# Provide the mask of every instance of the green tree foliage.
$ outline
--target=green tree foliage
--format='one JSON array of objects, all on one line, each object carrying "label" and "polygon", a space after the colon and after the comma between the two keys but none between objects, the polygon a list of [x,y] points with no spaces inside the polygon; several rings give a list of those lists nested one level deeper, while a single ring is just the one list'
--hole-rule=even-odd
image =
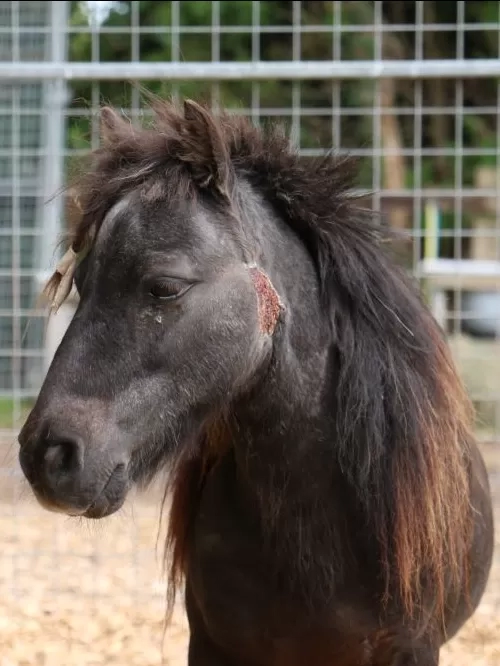
[{"label": "green tree foliage", "polygon": [[[74,61],[205,61],[218,60],[236,62],[258,59],[263,61],[330,60],[414,59],[497,58],[499,54],[499,3],[495,1],[470,2],[393,0],[377,3],[366,0],[336,3],[315,0],[301,3],[300,15],[295,12],[299,3],[284,1],[223,1],[219,3],[204,1],[185,1],[178,3],[152,1],[116,2],[98,30],[89,29],[89,15],[78,2],[72,3],[71,24],[75,31],[70,38],[70,58]],[[497,80],[470,79],[458,84],[455,80],[393,81],[393,98],[384,113],[394,114],[401,150],[414,148],[417,123],[421,123],[422,148],[430,154],[422,157],[422,186],[452,186],[456,184],[457,141],[467,149],[463,162],[462,186],[472,186],[477,166],[496,163],[497,135]],[[377,99],[377,82],[365,80],[335,82],[318,79],[304,82],[268,81],[255,84],[243,81],[222,82],[216,86],[202,81],[191,81],[176,85],[157,81],[143,82],[146,87],[162,95],[178,92],[183,95],[216,99],[232,108],[259,108],[262,122],[272,116],[286,122],[303,150],[329,147],[370,150],[374,140],[373,108]],[[74,115],[70,117],[68,133],[69,149],[84,150],[97,135],[96,121],[91,115],[91,108],[102,101],[127,109],[138,105],[138,93],[127,82],[75,82],[72,91]],[[413,156],[403,158],[404,185],[411,188],[415,182]],[[372,187],[372,159],[362,164],[362,186]],[[211,25],[221,25],[220,39],[215,39]],[[340,118],[332,117],[332,107],[343,108]],[[469,27],[459,35],[456,26],[463,21]],[[476,24],[492,24],[492,30],[475,29]],[[424,110],[420,119],[413,110],[421,105]],[[170,27],[177,24],[182,27],[177,35]],[[303,110],[301,115],[290,113],[294,108]]]},{"label": "green tree foliage", "polygon": [[[266,61],[285,61],[297,58],[305,60],[330,60],[334,53],[334,17],[331,2],[315,1],[303,3],[299,19],[302,26],[324,26],[324,32],[306,31],[295,42],[292,32],[295,19],[292,2],[275,1],[255,3],[245,0],[219,2],[220,15],[217,19],[222,28],[219,40],[214,40],[211,31],[216,3],[201,1],[181,1],[178,20],[183,29],[177,40],[170,30],[174,18],[172,3],[152,1],[138,2],[139,16],[134,16],[131,2],[117,2],[94,37],[89,29],[89,16],[78,2],[73,3],[71,25],[79,30],[70,37],[70,58],[74,61],[127,61],[135,58],[151,62],[179,60],[186,62],[218,60],[232,62],[250,61],[254,58]],[[288,110],[294,106],[320,110],[317,115],[310,113],[303,117],[296,129],[301,148],[319,148],[333,143],[331,114],[332,98],[332,81],[313,80],[294,84],[289,81],[264,81],[256,86],[249,82],[221,82],[216,89],[221,103],[230,107],[249,108],[254,100],[261,109],[270,109],[273,116],[291,125]],[[83,102],[90,108],[92,102],[106,101],[128,109],[131,105],[132,88],[123,83],[105,82],[98,86],[89,82],[77,82],[73,88],[74,108],[81,108]],[[211,98],[214,87],[202,81],[187,82],[174,86],[166,82],[148,81],[143,84],[158,94],[170,94],[176,89],[181,95]],[[344,105],[364,105],[367,110],[372,98],[361,85],[352,85],[348,82],[339,86],[338,93]],[[372,39],[367,37],[343,40],[342,58],[372,58]],[[74,118],[70,126],[70,146],[84,149],[88,142],[89,128],[81,119]],[[366,2],[343,3],[356,20]],[[355,145],[354,119],[348,118],[343,129]],[[144,32],[134,34],[133,25],[140,25]],[[251,31],[252,22],[257,26],[253,36]],[[254,6],[258,4],[258,15],[254,14]],[[361,142],[369,137],[360,134]]]}]

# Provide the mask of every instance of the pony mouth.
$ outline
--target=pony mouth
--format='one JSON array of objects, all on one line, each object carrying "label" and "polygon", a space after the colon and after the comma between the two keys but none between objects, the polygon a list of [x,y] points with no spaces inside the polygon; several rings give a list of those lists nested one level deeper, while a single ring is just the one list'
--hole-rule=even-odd
[{"label": "pony mouth", "polygon": [[86,518],[93,519],[100,519],[111,515],[119,510],[123,505],[127,496],[129,488],[129,484],[127,478],[125,465],[121,464],[114,469],[103,488],[95,499],[85,510],[81,515]]},{"label": "pony mouth", "polygon": [[118,511],[123,506],[126,495],[125,493],[119,500],[109,501],[104,497],[100,497],[96,500],[80,515],[84,518],[98,520],[110,516]]},{"label": "pony mouth", "polygon": [[62,497],[54,498],[40,488],[36,484],[32,486],[38,503],[45,509],[54,513],[64,514],[71,517],[80,517],[92,519],[102,519],[115,513],[124,505],[130,486],[125,465],[119,464],[111,474],[102,488],[91,502],[79,506],[77,502],[66,500]]}]

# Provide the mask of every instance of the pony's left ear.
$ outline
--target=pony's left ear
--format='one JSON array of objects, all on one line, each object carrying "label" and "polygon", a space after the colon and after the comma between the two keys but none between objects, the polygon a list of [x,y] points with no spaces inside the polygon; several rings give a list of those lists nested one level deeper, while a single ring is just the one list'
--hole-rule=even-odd
[{"label": "pony's left ear", "polygon": [[100,111],[100,136],[104,145],[110,145],[132,133],[133,129],[130,123],[112,107],[108,106],[103,106]]},{"label": "pony's left ear", "polygon": [[198,182],[202,187],[213,186],[224,196],[229,196],[230,166],[230,159],[225,139],[220,128],[213,118],[209,111],[199,104],[191,100],[185,100],[184,105],[184,115],[186,122],[186,131],[191,148],[189,161],[193,170],[193,174]]}]

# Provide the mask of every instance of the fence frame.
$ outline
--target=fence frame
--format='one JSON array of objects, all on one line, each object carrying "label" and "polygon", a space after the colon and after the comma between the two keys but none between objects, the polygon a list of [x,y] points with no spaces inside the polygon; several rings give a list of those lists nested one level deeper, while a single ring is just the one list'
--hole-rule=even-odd
[{"label": "fence frame", "polygon": [[414,79],[433,79],[450,78],[457,79],[500,77],[500,59],[417,60],[322,61],[214,62],[92,62],[87,63],[33,62],[0,62],[0,82],[57,79],[66,81],[77,80],[159,80],[180,81],[201,79],[214,82],[228,80],[262,81],[275,78],[296,81],[322,79],[342,80],[359,78],[376,80],[385,78]]},{"label": "fence frame", "polygon": [[[176,83],[199,81],[215,84],[225,81],[244,81],[256,83],[275,79],[292,82],[296,93],[301,81],[323,81],[336,82],[358,80],[380,83],[387,79],[414,81],[449,79],[463,87],[465,80],[500,78],[500,58],[482,59],[453,58],[438,60],[424,58],[422,39],[418,40],[415,60],[382,59],[381,39],[375,43],[374,60],[342,60],[340,50],[333,50],[331,60],[300,60],[300,3],[295,3],[292,31],[294,38],[293,59],[280,61],[260,61],[255,37],[261,30],[258,13],[252,15],[252,60],[240,62],[219,61],[221,28],[218,3],[213,3],[212,25],[207,27],[216,34],[211,62],[179,62],[180,52],[178,46],[172,48],[172,60],[163,62],[141,62],[139,53],[134,61],[134,47],[129,61],[105,62],[94,59],[90,62],[68,62],[67,44],[70,33],[88,30],[68,25],[69,2],[51,2],[52,22],[46,33],[52,36],[52,45],[47,61],[41,62],[16,60],[0,62],[0,86],[37,82],[44,83],[47,105],[44,112],[46,127],[44,153],[51,165],[42,176],[40,190],[45,200],[59,191],[64,179],[64,132],[66,119],[67,83],[74,81],[88,81],[96,83],[108,81],[138,82],[155,80]],[[451,187],[420,187],[401,190],[379,188],[374,184],[374,191],[361,192],[377,210],[400,206],[420,213],[424,203],[432,200],[439,203],[440,207],[481,213],[482,201],[489,199],[500,201],[499,187],[461,187],[459,194]],[[49,264],[55,262],[57,237],[61,229],[62,199],[56,197],[44,202],[40,212],[41,220],[40,249],[33,272],[38,288],[48,276]],[[55,350],[74,312],[75,302],[71,299],[55,317],[49,318],[43,350],[45,371],[51,361]],[[386,30],[381,18],[381,3],[375,3],[373,23],[369,27],[377,37]],[[378,142],[371,147],[370,154],[379,159],[391,153],[391,149],[381,145],[377,129]],[[171,30],[178,40],[180,2],[174,2]],[[420,260],[413,276],[427,279],[434,269]],[[132,3],[132,24],[123,31],[138,34],[138,3]],[[423,3],[418,2],[414,30],[422,37]],[[384,112],[378,95],[372,113],[378,128]],[[464,33],[464,3],[459,3],[456,28]],[[457,56],[463,56],[463,37],[457,44]],[[38,27],[23,26],[23,32],[36,34]],[[93,23],[88,26],[93,35],[100,32],[100,27]],[[337,26],[328,26],[336,35],[343,32]],[[489,271],[488,280],[496,280],[496,271]],[[436,24],[430,28],[435,31],[449,27]],[[381,183],[379,169],[373,182]],[[405,26],[392,25],[390,30],[400,30]],[[368,27],[356,25],[351,28],[358,30]],[[0,26],[0,35],[8,30]],[[297,115],[294,100],[292,114]],[[500,208],[497,203],[497,226]],[[20,270],[12,277],[21,276]],[[415,151],[419,141],[415,138]]]}]

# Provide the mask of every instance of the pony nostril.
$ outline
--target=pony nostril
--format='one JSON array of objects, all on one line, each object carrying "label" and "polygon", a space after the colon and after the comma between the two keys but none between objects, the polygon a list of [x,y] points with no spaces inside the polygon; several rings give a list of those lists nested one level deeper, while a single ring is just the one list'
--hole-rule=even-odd
[{"label": "pony nostril", "polygon": [[83,446],[81,442],[75,438],[65,437],[60,437],[56,438],[52,437],[46,441],[47,447],[44,456],[46,466],[48,474],[74,473],[83,467]]}]

